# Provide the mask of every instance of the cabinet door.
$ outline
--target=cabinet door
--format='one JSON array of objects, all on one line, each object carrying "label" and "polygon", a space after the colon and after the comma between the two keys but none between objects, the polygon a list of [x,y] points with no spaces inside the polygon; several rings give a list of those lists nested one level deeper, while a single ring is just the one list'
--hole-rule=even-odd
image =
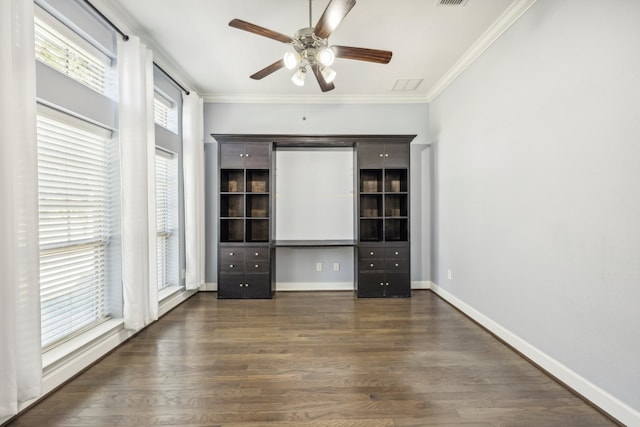
[{"label": "cabinet door", "polygon": [[411,293],[410,279],[408,274],[401,274],[387,273],[385,279],[385,296],[390,297],[409,297]]},{"label": "cabinet door", "polygon": [[222,273],[219,275],[218,292],[218,298],[234,298],[236,299],[244,297],[244,274],[236,274]]},{"label": "cabinet door", "polygon": [[384,152],[384,168],[409,168],[409,144],[403,143],[389,143],[385,145]]},{"label": "cabinet door", "polygon": [[255,168],[266,169],[270,169],[270,151],[271,143],[246,143],[245,146],[244,159],[245,157],[245,167],[249,169]]},{"label": "cabinet door", "polygon": [[364,142],[357,144],[357,148],[358,168],[382,168],[384,163],[385,145],[384,143],[370,142]]},{"label": "cabinet door", "polygon": [[362,273],[358,275],[358,297],[383,297],[385,293],[385,289],[384,274]]},{"label": "cabinet door", "polygon": [[219,153],[220,157],[220,169],[243,169],[245,162],[245,149],[244,144],[240,143],[220,143],[220,149]]},{"label": "cabinet door", "polygon": [[271,290],[269,274],[245,274],[245,285],[244,290],[246,298],[271,298]]}]

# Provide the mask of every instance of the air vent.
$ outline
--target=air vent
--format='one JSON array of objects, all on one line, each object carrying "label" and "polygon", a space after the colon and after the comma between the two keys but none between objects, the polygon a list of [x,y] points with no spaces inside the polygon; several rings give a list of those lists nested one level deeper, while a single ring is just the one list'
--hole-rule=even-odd
[{"label": "air vent", "polygon": [[468,0],[436,0],[436,5],[439,6],[465,6]]},{"label": "air vent", "polygon": [[422,83],[423,79],[399,79],[395,81],[392,90],[395,91],[415,91],[421,83]]}]

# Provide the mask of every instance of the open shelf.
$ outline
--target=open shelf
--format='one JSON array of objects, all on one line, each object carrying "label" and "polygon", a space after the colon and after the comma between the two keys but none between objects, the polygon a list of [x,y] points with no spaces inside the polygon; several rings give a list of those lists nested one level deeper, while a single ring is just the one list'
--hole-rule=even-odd
[{"label": "open shelf", "polygon": [[402,219],[385,219],[385,241],[408,241],[408,221],[407,217]]},{"label": "open shelf", "polygon": [[385,172],[385,181],[384,179],[385,187],[385,192],[390,193],[407,192],[408,187],[407,184],[407,169],[386,169]]},{"label": "open shelf", "polygon": [[269,170],[246,170],[246,191],[254,193],[269,193]]},{"label": "open shelf", "polygon": [[378,169],[366,169],[360,171],[360,180],[359,184],[361,193],[373,193],[382,192],[383,188],[382,183],[382,170]]},{"label": "open shelf", "polygon": [[360,194],[360,217],[365,218],[369,218],[382,217],[382,194]]},{"label": "open shelf", "polygon": [[240,218],[244,216],[244,196],[241,194],[232,194],[226,193],[220,195],[220,217],[227,217],[231,218],[240,217]]},{"label": "open shelf", "polygon": [[371,242],[381,242],[383,239],[383,219],[360,219],[359,235],[360,233],[359,239],[360,241]]},{"label": "open shelf", "polygon": [[269,219],[246,219],[246,242],[269,242]]},{"label": "open shelf", "polygon": [[408,198],[406,194],[385,194],[385,200],[384,204],[385,208],[385,217],[407,217],[407,202]]},{"label": "open shelf", "polygon": [[253,218],[269,218],[269,194],[246,194],[246,216]]},{"label": "open shelf", "polygon": [[244,171],[240,169],[230,169],[228,170],[222,170],[221,173],[220,191],[223,193],[228,192],[244,192]]},{"label": "open shelf", "polygon": [[220,242],[242,242],[244,239],[244,219],[220,219]]}]

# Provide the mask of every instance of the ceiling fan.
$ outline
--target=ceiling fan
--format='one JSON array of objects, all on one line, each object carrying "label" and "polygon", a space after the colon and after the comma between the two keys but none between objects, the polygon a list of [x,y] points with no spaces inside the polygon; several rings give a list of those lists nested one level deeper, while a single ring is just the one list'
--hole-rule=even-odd
[{"label": "ceiling fan", "polygon": [[297,69],[292,78],[293,83],[303,87],[307,72],[307,66],[312,70],[322,91],[326,92],[335,89],[333,81],[337,73],[330,67],[335,58],[357,60],[385,64],[389,63],[392,56],[391,51],[345,46],[329,46],[328,41],[329,37],[356,3],[356,0],[331,0],[315,26],[312,26],[312,0],[309,0],[309,27],[300,29],[291,37],[239,19],[234,19],[229,22],[229,26],[275,40],[292,46],[293,50],[285,53],[283,58],[266,67],[250,76],[251,79],[259,80],[284,67],[291,70]]}]

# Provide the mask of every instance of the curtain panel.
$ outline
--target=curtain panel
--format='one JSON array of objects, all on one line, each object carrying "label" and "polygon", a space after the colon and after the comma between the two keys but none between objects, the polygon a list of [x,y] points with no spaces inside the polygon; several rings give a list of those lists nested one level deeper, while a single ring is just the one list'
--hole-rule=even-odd
[{"label": "curtain panel", "polygon": [[131,36],[128,41],[118,40],[119,130],[121,186],[122,280],[124,305],[123,309],[125,328],[138,330],[158,318],[158,300],[156,259],[155,178],[155,130],[153,108],[153,62],[152,53],[140,40],[138,36]]},{"label": "curtain panel", "polygon": [[35,75],[34,36],[34,2],[21,0],[2,0],[0,4],[0,112],[0,199],[3,203],[0,215],[0,421],[5,417],[15,415],[21,408],[21,403],[41,395],[42,367],[40,325],[37,160]]},{"label": "curtain panel", "polygon": [[204,206],[204,145],[203,100],[196,93],[192,92],[188,95],[183,94],[183,151],[185,230],[186,285],[186,290],[197,289],[204,284],[205,273]]}]

